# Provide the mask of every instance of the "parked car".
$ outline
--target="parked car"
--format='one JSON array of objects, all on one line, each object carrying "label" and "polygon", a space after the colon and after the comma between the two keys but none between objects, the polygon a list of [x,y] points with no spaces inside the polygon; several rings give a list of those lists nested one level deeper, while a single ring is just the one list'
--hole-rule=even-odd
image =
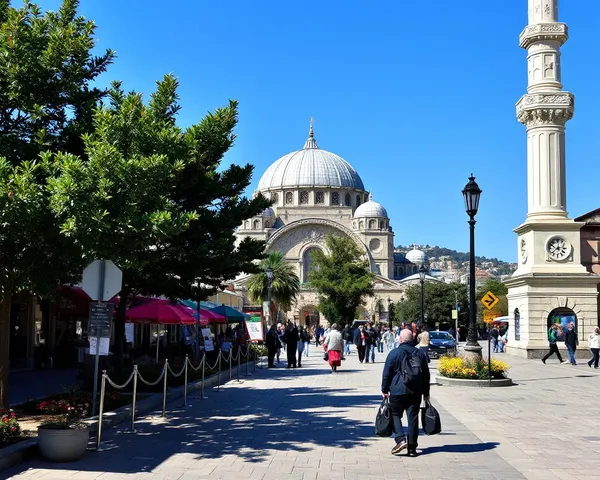
[{"label": "parked car", "polygon": [[438,358],[441,356],[448,354],[455,354],[457,349],[455,340],[449,332],[443,331],[432,331],[430,333],[429,356],[432,358]]}]

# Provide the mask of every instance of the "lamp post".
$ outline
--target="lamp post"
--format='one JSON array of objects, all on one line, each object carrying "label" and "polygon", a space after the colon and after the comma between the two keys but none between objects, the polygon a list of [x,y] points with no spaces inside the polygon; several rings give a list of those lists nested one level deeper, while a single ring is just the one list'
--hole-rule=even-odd
[{"label": "lamp post", "polygon": [[403,296],[400,298],[401,310],[401,323],[403,324],[405,323],[404,312],[404,303],[405,299]]},{"label": "lamp post", "polygon": [[392,312],[392,307],[393,305],[392,300],[389,296],[387,299],[388,305],[388,323],[389,327],[392,327],[393,325]]},{"label": "lamp post", "polygon": [[272,322],[271,315],[272,291],[272,283],[274,278],[274,274],[273,270],[271,266],[267,266],[266,271],[267,286],[268,294],[267,300],[268,304],[267,317],[267,327],[270,327]]},{"label": "lamp post", "polygon": [[475,286],[476,281],[475,272],[475,216],[478,210],[479,202],[482,191],[475,181],[475,177],[471,174],[467,183],[462,192],[464,199],[466,212],[469,217],[470,239],[470,257],[469,280],[469,326],[465,350],[467,355],[475,359],[480,359],[482,356],[482,347],[478,344],[476,319]]},{"label": "lamp post", "polygon": [[427,271],[424,264],[422,264],[418,271],[420,280],[421,290],[421,302],[420,317],[421,325],[425,325],[424,310],[424,284]]}]

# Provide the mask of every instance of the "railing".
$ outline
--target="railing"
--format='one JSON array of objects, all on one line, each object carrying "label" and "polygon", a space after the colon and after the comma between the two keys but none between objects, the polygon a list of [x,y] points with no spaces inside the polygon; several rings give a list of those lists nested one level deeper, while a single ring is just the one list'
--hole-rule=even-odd
[{"label": "railing", "polygon": [[198,366],[194,367],[187,354],[183,367],[178,373],[173,372],[167,358],[161,373],[155,381],[151,382],[144,379],[138,370],[138,366],[134,365],[132,373],[126,382],[122,384],[118,384],[112,381],[104,369],[102,373],[97,435],[95,451],[103,451],[101,444],[104,409],[104,402],[107,383],[115,389],[120,390],[125,389],[132,382],[133,393],[132,397],[130,427],[128,433],[135,434],[136,408],[138,380],[150,387],[158,385],[163,380],[162,417],[166,417],[167,403],[167,390],[169,374],[176,378],[184,375],[183,398],[183,407],[187,408],[188,380],[188,367],[197,372],[201,368],[200,393],[200,399],[207,399],[204,393],[206,369],[213,370],[217,369],[217,383],[216,392],[220,391],[222,361],[224,360],[228,363],[229,371],[229,380],[232,380],[232,362],[237,361],[237,381],[240,382],[241,359],[246,358],[246,376],[249,376],[249,364],[252,359],[253,371],[256,371],[257,354],[247,345],[243,354],[241,345],[237,347],[237,355],[233,354],[233,348],[226,352],[219,351],[214,366],[207,365],[206,356],[203,356]]}]

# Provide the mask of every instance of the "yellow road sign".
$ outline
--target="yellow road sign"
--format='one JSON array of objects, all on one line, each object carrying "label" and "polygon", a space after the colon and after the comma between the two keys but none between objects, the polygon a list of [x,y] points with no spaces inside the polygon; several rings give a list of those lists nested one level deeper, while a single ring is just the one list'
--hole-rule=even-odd
[{"label": "yellow road sign", "polygon": [[499,298],[490,291],[489,291],[482,297],[481,301],[486,308],[490,310],[498,303],[499,299]]}]

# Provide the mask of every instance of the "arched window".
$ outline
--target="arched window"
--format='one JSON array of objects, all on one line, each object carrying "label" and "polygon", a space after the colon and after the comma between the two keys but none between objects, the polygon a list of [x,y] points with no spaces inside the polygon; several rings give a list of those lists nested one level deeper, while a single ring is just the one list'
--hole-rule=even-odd
[{"label": "arched window", "polygon": [[385,222],[381,221],[379,223],[379,229],[383,230],[384,228],[384,223]]},{"label": "arched window", "polygon": [[372,219],[370,220],[369,221],[369,228],[371,229],[375,229],[376,227],[376,221]]},{"label": "arched window", "polygon": [[271,196],[271,200],[275,201],[274,202],[274,205],[277,205],[278,203],[278,194],[276,193],[272,193]]},{"label": "arched window", "polygon": [[333,192],[331,195],[331,205],[339,205],[339,193],[337,192]]},{"label": "arched window", "polygon": [[349,193],[346,193],[345,198],[345,206],[351,206],[351,197]]},{"label": "arched window", "polygon": [[362,196],[358,195],[356,197],[356,205],[357,207],[360,206],[361,202],[361,197]]},{"label": "arched window", "polygon": [[318,204],[324,204],[324,192],[316,192],[315,203]]},{"label": "arched window", "polygon": [[253,229],[255,230],[259,230],[260,228],[260,220],[254,220],[253,225]]},{"label": "arched window", "polygon": [[364,225],[364,221],[361,220],[359,223],[359,229],[364,229],[365,223]]},{"label": "arched window", "polygon": [[578,330],[578,326],[577,317],[575,313],[569,308],[562,307],[553,310],[549,315],[547,321],[547,326],[549,330],[553,324],[557,324],[559,328],[558,329],[558,334],[557,339],[563,341],[564,341],[564,335],[566,334],[569,324],[573,324],[575,332],[579,331]]},{"label": "arched window", "polygon": [[285,197],[285,201],[286,205],[292,205],[293,203],[293,193],[291,192],[286,192]]},{"label": "arched window", "polygon": [[514,328],[515,340],[520,340],[520,313],[518,308],[514,310]]},{"label": "arched window", "polygon": [[301,191],[300,194],[300,204],[308,204],[309,196],[308,191]]},{"label": "arched window", "polygon": [[316,247],[311,247],[306,249],[303,255],[303,282],[308,284],[310,275],[311,261],[311,255],[320,249]]},{"label": "arched window", "polygon": [[250,221],[246,221],[245,224],[245,229],[250,229]]}]

